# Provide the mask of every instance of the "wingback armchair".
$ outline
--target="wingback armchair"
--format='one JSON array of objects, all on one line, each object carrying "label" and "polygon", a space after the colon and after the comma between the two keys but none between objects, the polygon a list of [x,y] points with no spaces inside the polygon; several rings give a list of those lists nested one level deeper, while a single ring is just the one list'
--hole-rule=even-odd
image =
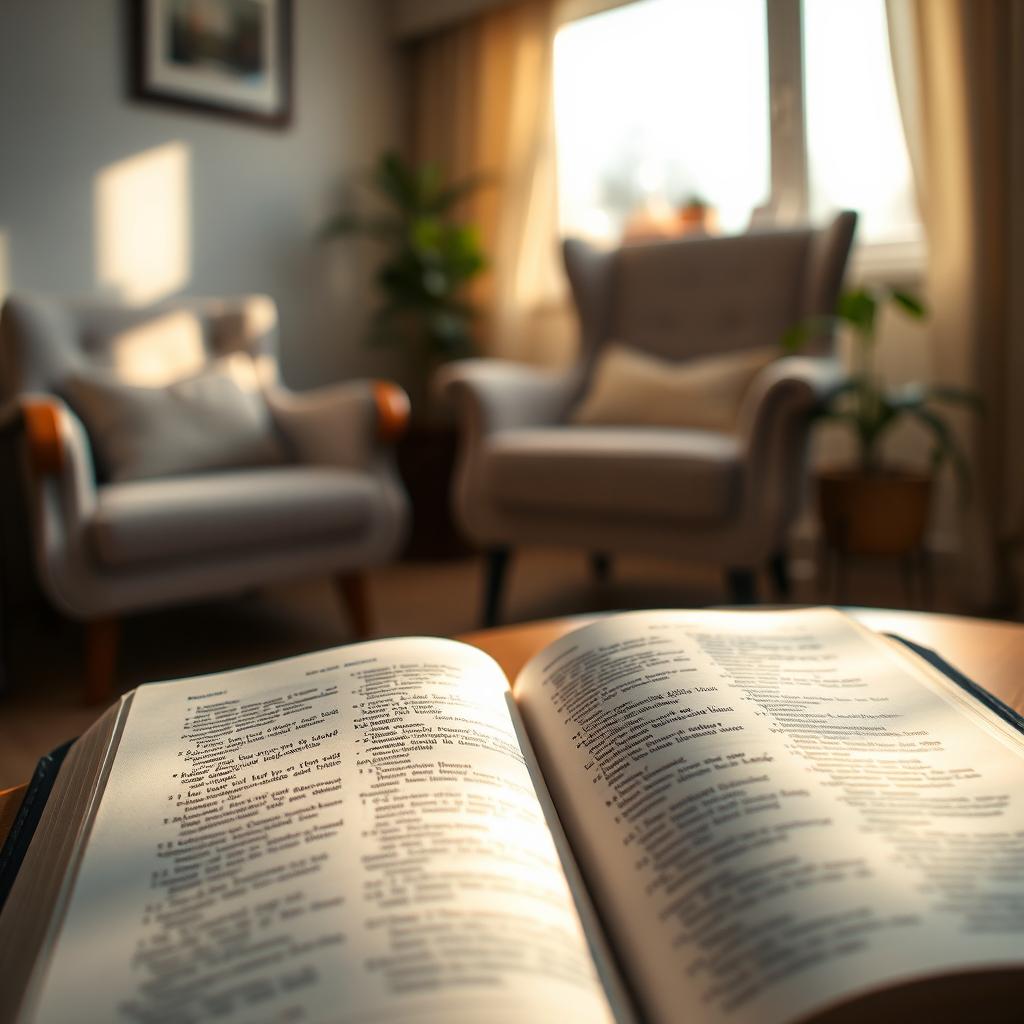
[{"label": "wingback armchair", "polygon": [[[393,558],[403,540],[408,518],[407,499],[390,462],[389,444],[403,431],[409,403],[402,389],[383,381],[349,381],[302,393],[290,392],[278,379],[276,352],[277,316],[273,301],[261,296],[219,299],[181,299],[142,310],[23,294],[9,297],[0,316],[0,397],[19,404],[23,414],[26,470],[23,488],[29,500],[35,562],[42,591],[59,611],[86,623],[87,697],[95,702],[109,695],[115,664],[118,617],[125,613],[203,599],[288,579],[333,575],[359,636],[371,630],[362,570]],[[138,422],[116,411],[118,387],[137,405],[158,399],[184,402],[208,367],[239,358],[249,367],[250,398],[231,388],[214,394],[242,404],[244,415],[265,416],[266,448],[232,466],[232,447],[199,470],[175,468],[177,430],[195,448],[221,427],[173,419],[147,443],[160,451],[139,451]],[[90,399],[94,417],[108,430],[107,444],[143,458],[126,476],[101,465],[95,443],[70,399],[83,375],[98,374],[101,383]],[[217,435],[214,447],[236,442]]]},{"label": "wingback armchair", "polygon": [[575,366],[561,373],[487,358],[457,363],[444,371],[439,385],[454,400],[461,426],[460,456],[453,487],[453,506],[464,532],[489,553],[483,621],[495,623],[510,549],[521,544],[551,544],[589,549],[599,572],[607,571],[608,554],[631,551],[725,566],[732,601],[755,600],[755,573],[770,566],[782,589],[788,587],[783,548],[802,501],[811,408],[839,374],[829,335],[818,336],[803,356],[774,359],[757,373],[743,397],[733,429],[716,430],[628,424],[584,425],[571,421],[603,352],[613,341],[678,364],[701,357],[779,346],[783,333],[805,318],[834,311],[854,232],[857,215],[843,211],[824,229],[763,230],[733,237],[688,238],[599,251],[576,239],[564,242],[564,260],[579,320],[581,353]]}]

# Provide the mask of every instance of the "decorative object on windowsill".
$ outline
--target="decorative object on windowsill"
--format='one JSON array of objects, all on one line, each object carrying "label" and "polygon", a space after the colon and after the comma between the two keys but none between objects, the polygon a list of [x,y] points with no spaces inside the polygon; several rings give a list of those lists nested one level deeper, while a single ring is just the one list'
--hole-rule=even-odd
[{"label": "decorative object on windowsill", "polygon": [[624,245],[678,238],[685,235],[699,235],[716,234],[719,230],[717,210],[698,194],[692,194],[677,205],[660,196],[648,197],[631,212],[625,224],[622,241]]},{"label": "decorative object on windowsill", "polygon": [[406,557],[434,558],[465,554],[468,550],[451,521],[449,491],[455,456],[455,427],[431,405],[429,381],[438,364],[475,354],[474,321],[477,313],[466,297],[467,286],[487,267],[475,227],[455,221],[453,211],[460,201],[484,183],[476,178],[453,184],[445,182],[436,165],[410,163],[393,151],[382,155],[368,178],[359,183],[376,198],[375,210],[344,210],[330,219],[321,231],[323,238],[363,236],[379,241],[386,252],[375,278],[381,298],[371,320],[370,343],[401,345],[411,362],[412,427],[399,443],[397,451],[399,468],[413,501],[414,519]]},{"label": "decorative object on windowsill", "polygon": [[[970,392],[949,386],[927,386],[915,381],[895,388],[886,385],[877,366],[876,326],[879,313],[887,304],[918,320],[927,315],[919,299],[897,288],[862,287],[842,293],[835,315],[814,318],[790,330],[783,340],[783,348],[797,352],[810,338],[840,326],[850,328],[854,343],[853,371],[821,400],[814,418],[846,424],[853,432],[859,449],[855,467],[831,468],[818,473],[818,496],[825,543],[840,556],[853,554],[913,557],[923,554],[933,478],[947,461],[955,468],[962,496],[969,486],[969,467],[941,405],[956,403],[979,409],[979,400]],[[908,418],[921,424],[931,435],[932,445],[929,473],[884,463],[881,443],[898,423]]]},{"label": "decorative object on windowsill", "polygon": [[678,207],[677,215],[678,233],[682,235],[695,234],[716,234],[719,229],[717,210],[708,201],[695,193],[688,196]]},{"label": "decorative object on windowsill", "polygon": [[632,209],[624,224],[622,239],[622,244],[640,244],[673,238],[679,234],[679,225],[674,208],[663,196],[654,196],[646,198]]}]

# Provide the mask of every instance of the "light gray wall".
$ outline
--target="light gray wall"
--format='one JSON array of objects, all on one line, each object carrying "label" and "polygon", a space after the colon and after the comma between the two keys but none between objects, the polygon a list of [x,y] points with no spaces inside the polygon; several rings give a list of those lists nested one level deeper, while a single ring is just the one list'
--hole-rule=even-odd
[{"label": "light gray wall", "polygon": [[300,388],[362,372],[388,372],[388,357],[368,352],[363,345],[368,271],[360,254],[344,244],[317,246],[314,232],[339,200],[346,175],[370,164],[381,149],[396,142],[400,126],[397,50],[391,40],[386,7],[375,0],[294,0],[294,116],[291,128],[274,130],[128,99],[125,6],[120,0],[0,0],[0,291],[22,289],[73,294],[118,291],[118,284],[103,279],[99,249],[103,213],[96,197],[107,180],[136,156],[173,152],[173,166],[184,169],[186,278],[172,289],[177,294],[269,293],[279,302],[283,368],[287,381]]}]

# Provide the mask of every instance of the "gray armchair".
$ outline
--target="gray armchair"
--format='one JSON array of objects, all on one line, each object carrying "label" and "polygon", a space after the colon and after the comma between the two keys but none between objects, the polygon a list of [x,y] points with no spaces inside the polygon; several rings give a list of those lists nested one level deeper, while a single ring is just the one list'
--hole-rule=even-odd
[{"label": "gray armchair", "polygon": [[599,354],[610,341],[624,341],[649,354],[678,361],[777,345],[787,329],[810,315],[834,311],[855,227],[856,214],[844,211],[826,229],[766,230],[728,238],[703,238],[633,245],[602,253],[574,239],[564,243],[564,258],[580,323],[581,353],[576,367],[557,373],[494,359],[457,363],[445,370],[439,384],[455,402],[461,425],[460,453],[452,500],[463,531],[490,554],[483,621],[490,626],[497,620],[503,577],[511,547],[523,544],[574,546],[591,551],[597,572],[607,571],[609,553],[642,553],[724,565],[733,602],[754,600],[756,572],[768,566],[786,592],[785,544],[802,500],[811,408],[839,374],[829,337],[816,338],[806,356],[777,359],[759,372],[744,396],[734,431],[653,426],[594,426],[569,423],[570,412],[585,392]]},{"label": "gray armchair", "polygon": [[[96,701],[109,696],[115,663],[118,616],[133,611],[198,600],[288,579],[333,575],[360,637],[371,630],[362,570],[392,559],[403,540],[408,518],[407,500],[391,464],[389,445],[402,431],[409,408],[404,391],[384,381],[353,381],[302,393],[289,392],[278,380],[276,354],[277,316],[272,301],[260,296],[218,300],[177,300],[143,310],[17,294],[7,300],[0,318],[0,397],[17,402],[23,412],[27,471],[23,485],[30,503],[35,561],[42,590],[58,610],[87,624],[87,698]],[[174,430],[156,432],[156,446],[173,449],[149,467],[126,479],[98,477],[95,445],[67,399],[81,374],[99,373],[107,388],[145,384],[149,388],[127,391],[134,401],[148,401],[186,378],[240,352],[255,381],[252,408],[266,418],[268,456],[252,452],[235,467],[228,456],[198,471],[174,471]],[[139,448],[137,424],[117,416],[93,395],[94,415],[110,427],[109,445]],[[180,424],[188,442],[203,448],[204,432],[218,429],[201,421]],[[247,401],[229,389],[224,398]]]}]

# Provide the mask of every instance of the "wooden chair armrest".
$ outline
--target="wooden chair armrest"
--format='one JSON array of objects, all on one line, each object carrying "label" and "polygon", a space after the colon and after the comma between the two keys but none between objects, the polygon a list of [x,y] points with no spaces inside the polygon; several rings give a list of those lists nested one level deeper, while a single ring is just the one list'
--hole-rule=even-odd
[{"label": "wooden chair armrest", "polygon": [[31,468],[38,476],[58,476],[64,471],[66,456],[60,432],[59,415],[59,407],[54,403],[41,399],[34,398],[24,400],[21,405]]},{"label": "wooden chair armrest", "polygon": [[377,435],[380,440],[386,442],[394,442],[405,433],[410,413],[410,401],[405,391],[395,383],[385,380],[375,380],[373,386],[373,393],[377,411]]}]

